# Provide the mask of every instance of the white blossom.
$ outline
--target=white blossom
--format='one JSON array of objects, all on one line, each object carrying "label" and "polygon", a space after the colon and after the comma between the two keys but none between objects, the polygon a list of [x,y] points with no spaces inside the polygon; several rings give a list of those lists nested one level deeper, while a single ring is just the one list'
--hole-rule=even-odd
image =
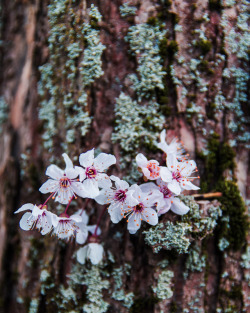
[{"label": "white blossom", "polygon": [[153,193],[143,193],[139,186],[137,185],[132,185],[134,186],[130,187],[134,189],[133,197],[137,200],[137,204],[133,206],[128,208],[125,212],[128,217],[128,229],[131,234],[134,234],[139,229],[141,225],[141,221],[143,220],[150,224],[154,226],[158,223],[158,217],[157,212],[151,207],[154,207],[157,201],[161,195],[158,191],[154,191]]},{"label": "white blossom", "polygon": [[77,261],[82,264],[85,264],[87,258],[88,259],[90,260],[92,264],[96,265],[102,261],[104,250],[101,244],[95,243],[88,243],[88,244],[81,248],[77,251]]},{"label": "white blossom", "polygon": [[22,229],[26,231],[36,228],[40,230],[42,235],[44,235],[48,233],[52,230],[52,219],[54,215],[54,214],[48,211],[47,212],[47,207],[46,205],[42,206],[42,205],[37,206],[33,204],[29,203],[25,204],[14,213],[17,213],[29,210],[32,212],[26,212],[22,217],[19,224]]},{"label": "white blossom", "polygon": [[168,154],[167,157],[167,167],[161,167],[160,174],[163,181],[167,182],[167,185],[171,192],[175,193],[176,195],[180,194],[182,189],[189,190],[198,190],[199,188],[191,183],[191,181],[196,177],[190,177],[190,175],[194,172],[196,168],[196,164],[195,161],[191,160],[192,161],[187,161],[179,162],[174,154]]},{"label": "white blossom", "polygon": [[68,155],[64,153],[63,155],[62,155],[66,163],[66,167],[64,171],[60,169],[60,168],[53,164],[48,167],[46,171],[47,176],[52,177],[49,179],[40,187],[39,191],[43,193],[54,193],[53,197],[56,197],[56,201],[57,201],[63,204],[67,204],[71,200],[73,196],[77,195],[81,197],[86,197],[83,186],[76,178],[79,174],[79,167],[73,168],[73,164]]},{"label": "white blossom", "polygon": [[58,238],[63,239],[69,240],[71,237],[75,237],[77,243],[82,244],[85,242],[88,236],[88,230],[86,225],[83,221],[81,216],[77,214],[70,216],[64,213],[60,215],[62,216],[54,216],[52,220],[53,228],[54,226],[53,234],[55,234]]},{"label": "white blossom", "polygon": [[99,193],[99,188],[107,188],[111,186],[111,182],[109,177],[104,171],[110,166],[116,163],[116,159],[114,155],[104,153],[100,153],[95,159],[94,156],[94,149],[81,154],[79,158],[80,163],[83,168],[80,173],[80,181],[83,181],[83,186],[84,190],[89,198],[95,198]]},{"label": "white blossom", "polygon": [[139,168],[141,168],[142,171],[145,177],[150,180],[155,180],[159,178],[160,176],[160,169],[159,162],[155,160],[147,160],[147,158],[141,153],[139,153],[136,157],[136,162]]},{"label": "white blossom", "polygon": [[114,223],[118,223],[124,216],[125,210],[127,210],[128,206],[132,206],[137,204],[137,201],[133,198],[132,193],[133,195],[134,191],[129,189],[129,184],[125,181],[121,180],[117,177],[112,175],[110,178],[115,182],[115,187],[109,186],[111,187],[103,189],[100,193],[95,199],[96,202],[103,205],[106,204],[110,204],[108,210],[109,215],[110,213],[111,221]]},{"label": "white blossom", "polygon": [[182,159],[183,157],[183,153],[184,151],[182,146],[180,142],[178,142],[177,138],[174,138],[169,145],[166,142],[166,131],[165,129],[161,132],[160,137],[160,141],[161,142],[157,143],[157,147],[167,154],[167,155],[172,154],[177,155],[175,156],[179,159]]}]

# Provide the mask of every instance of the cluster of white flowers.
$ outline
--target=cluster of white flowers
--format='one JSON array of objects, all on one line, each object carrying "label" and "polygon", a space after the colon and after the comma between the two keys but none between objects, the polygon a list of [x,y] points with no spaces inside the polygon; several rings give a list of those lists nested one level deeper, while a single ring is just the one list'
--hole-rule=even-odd
[{"label": "cluster of white flowers", "polygon": [[[113,175],[109,176],[105,173],[110,166],[116,163],[116,157],[110,154],[101,153],[95,158],[93,149],[79,155],[79,162],[81,166],[74,166],[67,154],[62,154],[66,164],[65,171],[54,165],[50,165],[46,171],[46,175],[50,177],[39,189],[41,193],[51,193],[44,204],[36,205],[29,203],[22,206],[15,213],[27,211],[20,220],[20,227],[24,230],[39,229],[42,235],[50,233],[54,234],[59,238],[68,240],[74,236],[78,244],[88,243],[77,252],[77,258],[80,263],[84,264],[87,257],[95,265],[102,260],[104,250],[98,239],[101,232],[98,226],[103,215],[103,212],[98,220],[97,225],[88,226],[88,217],[85,211],[81,210],[70,216],[66,213],[73,199],[78,197],[93,199],[99,204],[108,206],[108,212],[113,223],[117,223],[123,219],[127,219],[128,232],[135,234],[140,227],[143,220],[151,225],[157,225],[159,216],[171,209],[174,213],[182,215],[188,212],[189,208],[179,200],[178,196],[184,190],[195,190],[200,189],[191,183],[194,177],[190,177],[191,173],[197,170],[195,162],[187,160],[182,154],[182,147],[175,139],[169,146],[165,140],[166,134],[163,130],[157,147],[166,153],[166,166],[161,166],[157,160],[149,160],[141,153],[136,156],[138,170],[143,173],[144,180],[148,182],[139,185],[135,184],[131,186],[125,181]],[[67,204],[65,211],[58,216],[48,210],[47,203],[51,198],[62,204]]]}]

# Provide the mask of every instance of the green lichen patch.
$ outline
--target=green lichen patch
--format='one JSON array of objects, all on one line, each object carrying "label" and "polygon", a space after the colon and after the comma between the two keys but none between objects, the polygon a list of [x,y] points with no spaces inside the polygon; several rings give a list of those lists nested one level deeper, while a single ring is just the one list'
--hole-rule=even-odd
[{"label": "green lichen patch", "polygon": [[171,298],[173,295],[173,291],[171,288],[171,283],[174,276],[174,274],[172,271],[168,270],[162,270],[161,272],[157,274],[157,285],[152,287],[152,289],[155,295],[158,299],[163,300]]},{"label": "green lichen patch", "polygon": [[188,256],[186,260],[185,267],[184,277],[187,278],[189,273],[190,272],[194,272],[196,271],[201,273],[206,266],[206,256],[202,254],[200,247],[196,244],[194,244],[189,250]]},{"label": "green lichen patch", "polygon": [[147,231],[142,232],[145,236],[145,241],[148,245],[152,246],[154,253],[158,253],[162,249],[170,250],[173,249],[177,250],[178,253],[186,253],[190,244],[190,242],[187,236],[192,229],[187,223],[182,223],[178,222],[175,224],[169,221],[165,223],[160,223],[155,226],[156,227],[152,227]]}]

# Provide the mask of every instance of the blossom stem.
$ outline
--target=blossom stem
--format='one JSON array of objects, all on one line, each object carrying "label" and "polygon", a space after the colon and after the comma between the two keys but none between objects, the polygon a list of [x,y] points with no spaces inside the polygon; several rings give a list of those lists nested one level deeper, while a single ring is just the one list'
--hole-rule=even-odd
[{"label": "blossom stem", "polygon": [[64,212],[64,214],[66,214],[70,204],[74,198],[74,196],[72,196],[68,203]]},{"label": "blossom stem", "polygon": [[96,237],[97,237],[97,233],[98,227],[100,223],[102,217],[107,209],[105,208],[107,207],[104,207],[100,215],[99,216],[96,226],[93,236]]},{"label": "blossom stem", "polygon": [[48,201],[52,198],[55,193],[54,191],[52,194],[51,192],[51,194],[42,205],[40,208],[41,209],[45,206]]},{"label": "blossom stem", "polygon": [[85,202],[81,212],[80,215],[82,215],[88,204],[90,200],[90,198],[88,198]]}]

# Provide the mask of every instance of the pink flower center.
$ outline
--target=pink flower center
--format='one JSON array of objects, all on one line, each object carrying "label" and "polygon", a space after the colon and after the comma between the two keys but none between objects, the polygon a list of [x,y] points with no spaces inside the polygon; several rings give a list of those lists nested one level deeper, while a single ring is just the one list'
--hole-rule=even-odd
[{"label": "pink flower center", "polygon": [[161,188],[160,186],[160,190],[163,194],[164,198],[170,198],[173,194],[166,186],[162,186]]},{"label": "pink flower center", "polygon": [[175,171],[177,172],[172,172],[172,178],[178,181],[179,183],[182,177],[179,171]]},{"label": "pink flower center", "polygon": [[115,200],[120,202],[124,202],[126,198],[126,192],[123,190],[118,190],[115,194],[114,198]]},{"label": "pink flower center", "polygon": [[148,169],[150,173],[150,177],[155,178],[159,177],[160,173],[160,168],[157,164],[156,162],[152,161],[150,161],[149,163],[148,161],[147,168]]},{"label": "pink flower center", "polygon": [[64,189],[68,188],[69,187],[71,183],[70,184],[70,179],[66,177],[64,177],[60,179],[60,187]]},{"label": "pink flower center", "polygon": [[86,174],[87,178],[91,179],[96,177],[97,173],[96,169],[93,167],[87,167],[86,170]]},{"label": "pink flower center", "polygon": [[144,210],[144,206],[143,203],[139,203],[139,204],[133,207],[133,209],[134,211],[139,213],[143,211]]}]

